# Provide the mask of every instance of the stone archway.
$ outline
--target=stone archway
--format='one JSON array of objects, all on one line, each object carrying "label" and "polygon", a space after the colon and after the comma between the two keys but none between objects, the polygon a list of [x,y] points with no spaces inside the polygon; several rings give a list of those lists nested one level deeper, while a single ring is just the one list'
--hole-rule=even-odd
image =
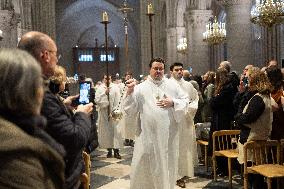
[{"label": "stone archway", "polygon": [[[81,43],[95,46],[95,38],[97,38],[101,44],[104,42],[104,26],[100,23],[103,11],[107,11],[111,22],[108,26],[108,36],[111,36],[115,44],[121,48],[124,48],[124,36],[123,17],[122,13],[117,10],[118,8],[112,3],[102,0],[88,0],[84,1],[62,2],[57,2],[56,6],[57,18],[58,18],[56,27],[58,48],[62,55],[62,62],[59,62],[65,66],[69,75],[74,75],[74,68],[72,65],[72,54],[71,49]],[[137,65],[139,61],[139,52],[135,50],[139,47],[137,32],[135,27],[130,20],[128,28],[129,44],[129,55],[131,62],[135,65]],[[123,64],[124,58],[124,54],[121,52],[119,57],[121,65],[120,69],[123,74],[126,65]],[[139,73],[139,67],[135,66],[133,72],[135,73]]]}]

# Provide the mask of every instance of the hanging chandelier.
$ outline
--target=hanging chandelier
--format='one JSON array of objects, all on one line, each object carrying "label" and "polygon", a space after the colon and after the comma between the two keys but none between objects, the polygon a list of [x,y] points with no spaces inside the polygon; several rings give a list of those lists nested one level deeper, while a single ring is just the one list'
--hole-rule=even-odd
[{"label": "hanging chandelier", "polygon": [[271,27],[276,24],[280,24],[284,19],[284,1],[282,0],[264,0],[260,3],[256,3],[256,6],[252,13],[251,21],[255,24],[259,24],[257,25]]},{"label": "hanging chandelier", "polygon": [[180,38],[178,43],[177,46],[177,52],[182,54],[186,54],[187,48],[187,39],[185,37],[181,37],[183,38]]},{"label": "hanging chandelier", "polygon": [[214,21],[207,24],[206,25],[206,30],[203,34],[203,41],[208,42],[210,44],[218,44],[224,42],[226,38],[226,34],[225,23],[220,22],[219,24],[217,21],[217,19],[215,15]]}]

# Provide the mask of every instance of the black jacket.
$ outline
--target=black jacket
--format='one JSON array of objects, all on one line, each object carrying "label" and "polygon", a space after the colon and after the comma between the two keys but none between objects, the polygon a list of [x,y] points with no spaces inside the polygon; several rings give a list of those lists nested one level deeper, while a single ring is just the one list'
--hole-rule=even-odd
[{"label": "black jacket", "polygon": [[213,147],[212,144],[212,135],[214,131],[224,130],[228,130],[231,129],[231,123],[233,120],[234,115],[233,100],[236,93],[232,84],[228,83],[229,84],[225,85],[219,94],[211,98],[210,103],[210,104],[212,111],[212,118],[209,136],[209,139],[208,154],[211,155]]},{"label": "black jacket", "polygon": [[41,111],[42,115],[46,117],[47,121],[47,125],[46,130],[56,141],[63,145],[66,151],[65,161],[66,165],[65,173],[66,181],[66,188],[73,188],[79,180],[80,175],[84,170],[84,163],[82,157],[82,151],[86,145],[89,138],[91,125],[91,121],[87,114],[78,112],[73,115],[71,110],[70,112],[59,98],[48,90],[47,89],[44,95],[43,103]]}]

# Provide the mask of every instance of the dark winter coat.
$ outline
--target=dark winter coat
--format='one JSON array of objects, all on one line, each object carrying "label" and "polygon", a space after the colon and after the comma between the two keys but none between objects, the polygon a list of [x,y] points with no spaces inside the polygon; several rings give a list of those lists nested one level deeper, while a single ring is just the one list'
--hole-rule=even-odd
[{"label": "dark winter coat", "polygon": [[64,148],[59,144],[40,128],[34,127],[36,123],[35,119],[32,118],[17,120],[13,123],[5,118],[0,117],[0,136],[1,140],[0,145],[0,188],[28,189],[34,188],[41,189],[64,189],[64,162],[62,156],[64,156]]},{"label": "dark winter coat", "polygon": [[63,103],[58,96],[55,95],[48,90],[47,89],[44,95],[43,103],[41,111],[42,115],[46,117],[47,121],[47,125],[46,130],[56,141],[63,145],[66,151],[66,155],[65,159],[66,167],[65,171],[66,183],[67,188],[72,188],[78,183],[80,175],[84,170],[84,163],[82,157],[82,152],[86,145],[89,138],[91,125],[91,121],[87,114],[80,112],[73,114]]},{"label": "dark winter coat", "polygon": [[212,118],[209,136],[209,147],[208,152],[211,156],[212,152],[212,135],[214,131],[225,130],[229,130],[231,127],[231,123],[233,120],[234,112],[233,103],[233,99],[236,93],[233,86],[229,83],[229,84],[225,85],[219,94],[211,98],[210,103],[210,104],[212,111]]}]

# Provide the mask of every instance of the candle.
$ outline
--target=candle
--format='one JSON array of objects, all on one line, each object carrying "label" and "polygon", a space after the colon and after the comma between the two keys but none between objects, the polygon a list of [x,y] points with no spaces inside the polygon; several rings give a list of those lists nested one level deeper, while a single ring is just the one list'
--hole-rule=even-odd
[{"label": "candle", "polygon": [[108,22],[108,16],[107,12],[103,12],[103,19],[102,17],[103,21],[104,22]]},{"label": "candle", "polygon": [[128,33],[128,28],[126,24],[125,26],[125,32],[126,36]]},{"label": "candle", "polygon": [[153,14],[153,7],[151,3],[149,5],[148,3],[147,10],[148,15],[149,14]]}]

